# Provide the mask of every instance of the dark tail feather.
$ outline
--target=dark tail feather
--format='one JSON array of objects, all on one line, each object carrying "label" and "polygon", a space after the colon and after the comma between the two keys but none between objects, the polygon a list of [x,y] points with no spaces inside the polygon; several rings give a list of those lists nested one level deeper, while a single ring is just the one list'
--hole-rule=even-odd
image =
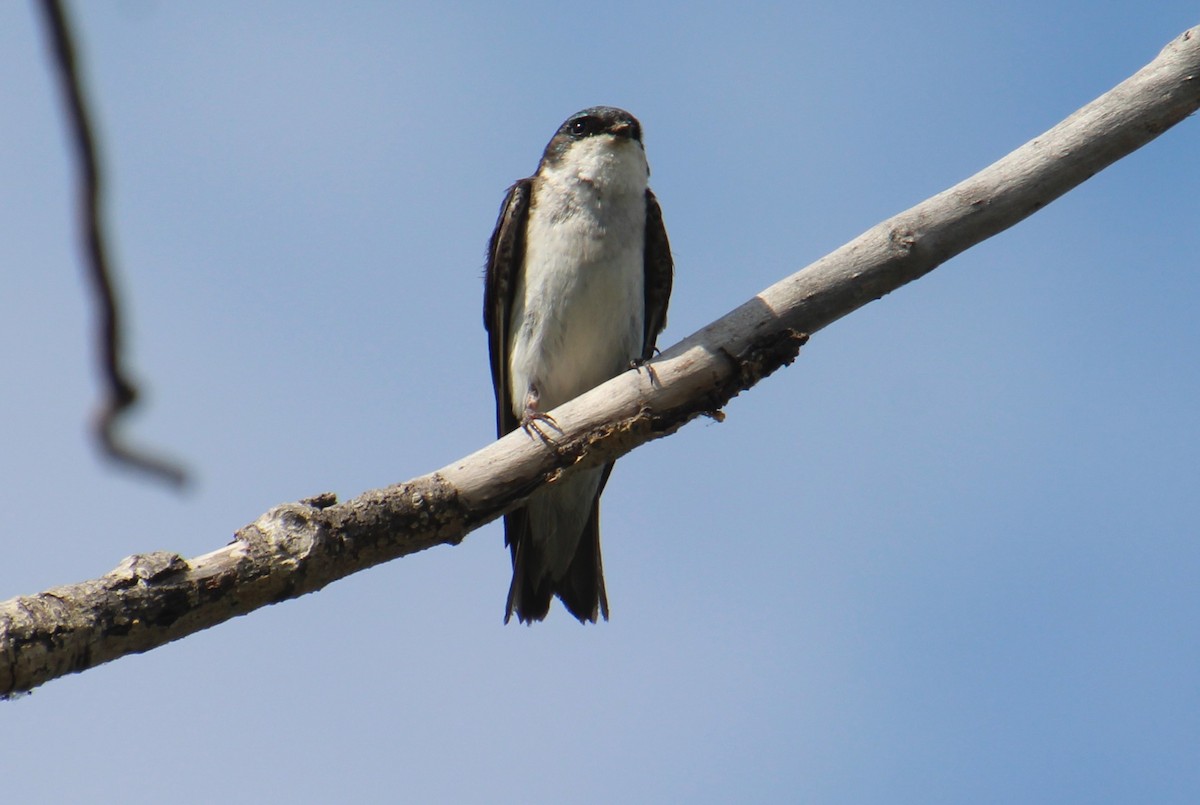
[{"label": "dark tail feather", "polygon": [[548,576],[536,580],[530,569],[541,564],[527,532],[528,522],[523,509],[505,516],[506,539],[512,552],[513,576],[508,595],[505,622],[509,622],[514,612],[520,622],[529,623],[546,618],[553,597],[557,595],[571,614],[582,622],[596,622],[598,614],[608,620],[608,605],[603,576],[599,537],[599,496],[597,496],[577,549],[564,577],[556,583]]},{"label": "dark tail feather", "polygon": [[596,622],[598,614],[608,621],[608,605],[603,575],[599,533],[599,496],[597,496],[574,557],[563,579],[559,582],[556,593],[568,610],[582,622]]},{"label": "dark tail feather", "polygon": [[544,578],[539,585],[530,569],[540,564],[540,560],[530,554],[535,552],[528,534],[528,520],[524,508],[504,516],[506,543],[510,548],[512,556],[513,576],[508,595],[504,622],[508,623],[515,612],[520,622],[528,623],[543,620],[547,615],[554,592]]}]

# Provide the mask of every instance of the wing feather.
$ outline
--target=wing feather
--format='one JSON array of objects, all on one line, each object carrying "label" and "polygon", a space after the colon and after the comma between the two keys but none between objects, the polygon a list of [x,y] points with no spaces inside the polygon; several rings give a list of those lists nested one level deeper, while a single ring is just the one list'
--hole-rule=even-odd
[{"label": "wing feather", "polygon": [[644,291],[645,309],[642,360],[648,360],[653,357],[657,338],[666,325],[668,304],[673,282],[673,261],[660,207],[653,192],[646,189],[647,213],[645,233],[644,280]]},{"label": "wing feather", "polygon": [[489,242],[485,282],[484,324],[489,334],[489,349],[493,384],[496,401],[497,435],[501,436],[515,429],[518,423],[511,409],[508,370],[506,355],[509,325],[519,271],[524,259],[525,234],[531,195],[532,179],[523,179],[511,186],[502,205],[495,229]]}]

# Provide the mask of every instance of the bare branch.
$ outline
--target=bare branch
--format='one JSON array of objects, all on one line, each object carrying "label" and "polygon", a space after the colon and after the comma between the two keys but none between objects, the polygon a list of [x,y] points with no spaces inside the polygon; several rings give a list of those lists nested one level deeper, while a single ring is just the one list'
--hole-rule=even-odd
[{"label": "bare branch", "polygon": [[1194,28],[1170,44],[1151,64],[1057,126],[967,180],[882,223],[826,257],[778,283],[662,354],[647,367],[631,370],[551,412],[562,433],[550,447],[520,430],[434,473],[339,504],[331,494],[274,508],[238,532],[230,545],[189,561],[170,553],[133,556],[102,578],[0,603],[0,691],[12,694],[30,689],[50,679],[166,643],[267,604],[302,595],[366,567],[439,544],[453,543],[521,502],[538,484],[554,481],[570,468],[600,464],[675,430],[699,414],[715,415],[735,395],[792,360],[810,333],[929,271],[944,261],[1035,212],[1108,165],[1145,144],[1200,107],[1200,28]]},{"label": "bare branch", "polygon": [[93,287],[97,311],[98,339],[101,377],[105,386],[104,399],[95,419],[96,436],[105,453],[111,458],[131,468],[143,471],[178,487],[186,481],[185,473],[175,464],[134,449],[120,439],[116,433],[120,418],[137,402],[138,390],[127,374],[122,361],[121,315],[113,284],[101,214],[102,178],[95,142],[77,68],[73,42],[64,11],[59,0],[42,0],[41,4],[64,98],[67,108],[73,142],[80,165],[80,214],[86,270]]}]

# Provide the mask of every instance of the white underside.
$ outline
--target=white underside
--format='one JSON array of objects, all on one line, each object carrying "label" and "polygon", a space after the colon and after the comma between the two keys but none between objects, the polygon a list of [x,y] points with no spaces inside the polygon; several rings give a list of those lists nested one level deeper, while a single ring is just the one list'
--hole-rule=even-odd
[{"label": "white underside", "polygon": [[[640,144],[599,135],[578,142],[555,169],[545,169],[535,180],[526,236],[525,267],[517,286],[509,330],[509,370],[512,411],[520,421],[528,407],[544,413],[624,371],[642,351],[644,312],[644,250],[646,163]],[[527,507],[535,540],[554,540],[544,548],[552,574],[560,578],[572,558],[603,471],[598,469],[571,475],[561,483],[543,489],[531,498]]]}]

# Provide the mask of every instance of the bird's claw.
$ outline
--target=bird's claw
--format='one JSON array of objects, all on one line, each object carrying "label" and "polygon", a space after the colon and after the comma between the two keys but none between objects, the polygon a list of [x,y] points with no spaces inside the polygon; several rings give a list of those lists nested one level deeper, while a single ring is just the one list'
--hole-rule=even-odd
[{"label": "bird's claw", "polygon": [[539,423],[545,423],[549,427],[561,434],[562,430],[554,419],[548,414],[532,409],[527,409],[522,417],[521,428],[531,436],[535,433],[545,443],[552,444],[552,438],[544,431]]},{"label": "bird's claw", "polygon": [[[649,362],[651,358],[638,357],[630,360],[629,367],[639,373],[644,367],[653,386],[660,386],[656,372]],[[660,354],[659,350],[655,348],[653,353]]]}]

